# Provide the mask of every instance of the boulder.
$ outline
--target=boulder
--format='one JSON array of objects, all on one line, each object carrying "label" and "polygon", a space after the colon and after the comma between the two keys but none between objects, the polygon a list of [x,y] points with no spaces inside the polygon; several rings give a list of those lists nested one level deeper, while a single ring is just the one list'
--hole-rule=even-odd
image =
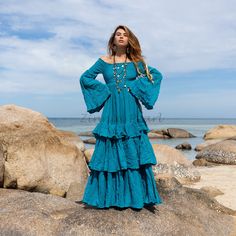
[{"label": "boulder", "polygon": [[86,160],[87,163],[90,162],[92,156],[94,151],[94,148],[89,148],[87,149],[86,149],[84,153]]},{"label": "boulder", "polygon": [[120,208],[114,207],[102,209],[97,209],[90,206],[86,206],[80,202],[76,202],[56,196],[41,193],[10,189],[0,189],[0,207],[1,211],[0,218],[0,231],[2,235],[33,235],[37,236],[52,235],[79,235],[83,236],[88,235],[94,236],[123,235],[138,235],[142,236],[147,235],[151,236],[162,235],[188,235],[195,236],[206,235],[229,236],[235,235],[235,220],[233,216],[235,212],[223,206],[203,191],[183,187],[175,178],[167,179],[159,179],[157,186],[163,199],[163,203],[154,207],[145,207],[141,210],[129,208]]},{"label": "boulder", "polygon": [[149,139],[153,139],[162,138],[167,138],[161,134],[160,134],[153,132],[148,132],[148,135]]},{"label": "boulder", "polygon": [[155,133],[162,135],[164,134],[164,132],[163,134],[164,130],[154,129],[150,129],[150,132]]},{"label": "boulder", "polygon": [[25,108],[13,105],[5,105],[0,107],[0,146],[3,146],[5,151],[4,160],[4,175],[3,188],[16,188],[29,191],[35,191],[57,195],[61,196],[65,196],[71,182],[78,182],[81,194],[77,199],[81,199],[87,178],[87,165],[84,157],[82,140],[80,141],[78,136],[69,132],[57,130],[55,126],[49,122],[47,118],[38,112]]},{"label": "boulder", "polygon": [[230,164],[235,165],[236,163],[236,140],[232,139],[233,140],[225,140],[221,142],[218,142],[215,144],[210,145],[205,148],[196,155],[196,159],[205,159],[206,161],[215,163],[220,164]]},{"label": "boulder", "polygon": [[162,144],[152,144],[153,149],[158,163],[167,164],[173,164],[176,162],[183,165],[187,166],[191,165],[191,161],[186,158],[182,152],[168,145]]},{"label": "boulder", "polygon": [[204,149],[206,147],[212,144],[214,144],[222,141],[225,139],[211,139],[213,140],[208,140],[203,143],[201,143],[197,145],[196,146],[194,149],[196,151],[200,151]]},{"label": "boulder", "polygon": [[193,160],[192,164],[195,166],[215,166],[219,164],[215,163],[209,162],[202,158],[199,159],[197,159]]},{"label": "boulder", "polygon": [[180,144],[175,147],[177,149],[187,150],[191,150],[192,149],[191,144],[187,143],[189,142],[185,142],[181,144]]},{"label": "boulder", "polygon": [[5,161],[4,154],[3,145],[0,144],[0,187],[4,186],[3,185],[4,168]]},{"label": "boulder", "polygon": [[83,141],[76,133],[69,131],[62,130],[58,130],[58,135],[61,139],[73,144],[80,150],[84,152],[85,150],[85,146]]},{"label": "boulder", "polygon": [[219,125],[215,127],[206,132],[203,137],[205,140],[214,139],[224,139],[229,138],[235,136],[236,136],[236,125]]},{"label": "boulder", "polygon": [[167,131],[168,135],[172,138],[188,138],[197,137],[187,131],[183,129],[177,128],[168,128]]},{"label": "boulder", "polygon": [[156,178],[170,177],[168,178],[174,177],[182,184],[188,184],[196,182],[200,180],[201,176],[199,172],[194,168],[196,167],[187,167],[181,164],[175,162],[175,163],[171,165],[169,164],[164,164],[160,163],[157,165],[153,166],[154,175],[158,177]]},{"label": "boulder", "polygon": [[196,171],[190,160],[186,160],[188,159],[183,155],[181,151],[177,150],[174,148],[167,145],[161,144],[152,144],[153,148],[157,161],[157,165],[153,166],[154,175],[161,178],[162,177],[174,177],[178,179],[182,184],[199,181],[200,177],[200,175],[198,171]]},{"label": "boulder", "polygon": [[94,137],[91,138],[83,140],[84,143],[91,144],[96,144],[96,138]]},{"label": "boulder", "polygon": [[158,135],[157,137],[164,138],[190,138],[195,137],[194,135],[183,129],[177,128],[170,128],[166,129],[162,129],[160,130],[156,129],[152,129],[151,128],[150,133],[154,133]]},{"label": "boulder", "polygon": [[148,137],[151,138],[157,138],[168,139],[170,138],[167,133],[167,132],[163,130],[159,130],[151,129],[149,133],[148,132]]}]

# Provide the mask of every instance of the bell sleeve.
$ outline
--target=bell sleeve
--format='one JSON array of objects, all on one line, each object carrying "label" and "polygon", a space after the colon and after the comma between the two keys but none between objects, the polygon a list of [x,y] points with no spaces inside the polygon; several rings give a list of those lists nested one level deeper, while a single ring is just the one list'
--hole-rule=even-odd
[{"label": "bell sleeve", "polygon": [[141,102],[148,110],[153,109],[154,106],[157,100],[159,95],[161,82],[163,77],[161,73],[155,68],[148,66],[148,68],[153,79],[153,83],[150,81],[146,75],[144,75],[136,77],[136,80],[132,81],[132,82],[129,86],[129,90],[131,94],[141,101]]},{"label": "bell sleeve", "polygon": [[87,112],[91,113],[98,112],[102,109],[105,104],[107,100],[111,95],[111,93],[107,85],[103,83],[98,80],[96,80],[97,75],[103,71],[103,66],[102,61],[98,59],[94,64],[81,75],[80,80],[80,84],[84,99],[87,108]]}]

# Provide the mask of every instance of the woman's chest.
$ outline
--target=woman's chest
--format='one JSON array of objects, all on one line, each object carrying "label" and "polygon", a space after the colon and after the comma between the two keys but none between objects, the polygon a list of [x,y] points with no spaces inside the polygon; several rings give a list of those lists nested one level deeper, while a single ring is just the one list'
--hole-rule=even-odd
[{"label": "woman's chest", "polygon": [[133,63],[129,63],[126,67],[122,64],[123,65],[117,65],[115,68],[112,64],[105,66],[105,67],[103,71],[103,75],[104,79],[106,82],[107,83],[115,82],[117,78],[118,79],[134,80],[138,75],[137,71],[134,64]]}]

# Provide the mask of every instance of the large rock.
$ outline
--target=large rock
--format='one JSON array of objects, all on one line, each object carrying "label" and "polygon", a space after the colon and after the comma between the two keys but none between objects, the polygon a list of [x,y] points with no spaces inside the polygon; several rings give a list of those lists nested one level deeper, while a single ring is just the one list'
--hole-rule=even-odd
[{"label": "large rock", "polygon": [[91,144],[96,144],[96,138],[94,137],[91,138],[83,140],[84,143]]},{"label": "large rock", "polygon": [[16,188],[31,191],[37,191],[45,193],[49,193],[61,196],[65,196],[68,189],[72,182],[77,182],[79,187],[79,191],[78,199],[81,199],[87,178],[86,163],[82,150],[84,149],[82,141],[79,141],[77,135],[64,131],[59,131],[50,123],[46,117],[39,113],[26,108],[20,107],[13,105],[0,106],[0,143],[4,148],[5,155],[4,172],[4,177],[3,188]]},{"label": "large rock", "polygon": [[151,133],[150,136],[154,136],[155,133],[158,138],[190,138],[195,137],[194,135],[183,129],[177,128],[170,128],[166,129],[160,129],[162,130],[155,129],[151,129],[150,132]]},{"label": "large rock", "polygon": [[86,149],[84,153],[87,164],[88,163],[91,161],[92,156],[94,152],[94,148],[89,148],[87,149]]},{"label": "large rock", "polygon": [[221,142],[218,142],[215,144],[210,145],[205,148],[196,155],[196,159],[205,159],[206,161],[215,163],[220,164],[236,164],[236,140],[232,139],[233,140],[225,140]]},{"label": "large rock", "polygon": [[160,138],[164,139],[169,138],[168,136],[164,135],[154,132],[148,132],[148,135],[149,139],[159,139]]},{"label": "large rock", "polygon": [[222,139],[229,138],[235,136],[236,136],[236,125],[219,125],[215,127],[206,132],[203,137],[205,140],[214,139]]},{"label": "large rock", "polygon": [[172,138],[188,138],[197,137],[187,131],[183,129],[177,128],[168,128],[167,131],[168,135]]},{"label": "large rock", "polygon": [[174,148],[167,145],[161,144],[152,144],[153,148],[157,161],[158,164],[153,167],[154,175],[158,177],[168,176],[169,177],[174,177],[178,179],[182,184],[199,181],[200,177],[200,173],[196,170],[191,161],[186,158],[181,151],[177,150]]},{"label": "large rock", "polygon": [[222,141],[225,139],[211,139],[213,140],[208,140],[203,143],[201,143],[197,145],[196,146],[194,149],[196,151],[200,151],[204,149],[206,147],[212,144],[214,144]]},{"label": "large rock", "polygon": [[84,152],[86,150],[85,147],[83,140],[75,133],[74,132],[62,130],[57,130],[60,132],[57,132],[59,137],[67,142],[74,144],[78,149]]},{"label": "large rock", "polygon": [[172,164],[175,162],[187,166],[191,165],[191,161],[186,158],[182,152],[168,145],[162,144],[152,144],[153,149],[158,163],[167,164]]},{"label": "large rock", "polygon": [[78,203],[56,196],[39,193],[32,193],[20,190],[0,189],[0,207],[1,211],[0,218],[0,229],[1,235],[31,235],[38,236],[50,235],[54,236],[61,235],[86,235],[95,236],[122,235],[126,236],[131,235],[138,235],[142,236],[147,235],[151,236],[174,235],[179,236],[183,235],[200,236],[212,235],[223,236],[235,235],[235,220],[233,216],[235,212],[221,205],[214,199],[204,192],[197,190],[184,187],[175,179],[159,179],[158,184],[158,188],[163,199],[163,203],[154,207],[146,207],[141,210],[137,210],[130,208],[119,209],[119,208],[98,209]]},{"label": "large rock", "polygon": [[4,156],[4,152],[3,145],[0,144],[0,187],[4,186],[3,185],[4,168],[5,161]]},{"label": "large rock", "polygon": [[221,165],[216,163],[210,162],[209,162],[206,160],[202,158],[198,159],[193,160],[192,164],[196,167],[199,166],[206,166],[211,167],[212,166]]},{"label": "large rock", "polygon": [[167,134],[166,130],[151,129],[149,133],[148,131],[148,137],[151,138],[157,138],[168,139],[171,137]]}]

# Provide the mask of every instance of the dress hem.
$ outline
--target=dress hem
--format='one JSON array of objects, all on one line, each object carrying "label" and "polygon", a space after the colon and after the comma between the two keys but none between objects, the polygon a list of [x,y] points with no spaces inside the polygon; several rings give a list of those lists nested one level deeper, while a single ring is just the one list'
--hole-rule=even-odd
[{"label": "dress hem", "polygon": [[145,203],[141,206],[137,206],[129,205],[122,206],[118,204],[114,204],[109,206],[99,206],[94,204],[90,204],[88,201],[84,200],[82,200],[82,203],[84,203],[84,205],[90,206],[101,209],[105,209],[113,207],[126,208],[142,209],[143,208],[146,206],[155,205],[159,205],[163,203],[163,200],[160,199],[160,201],[150,202],[143,202]]}]

